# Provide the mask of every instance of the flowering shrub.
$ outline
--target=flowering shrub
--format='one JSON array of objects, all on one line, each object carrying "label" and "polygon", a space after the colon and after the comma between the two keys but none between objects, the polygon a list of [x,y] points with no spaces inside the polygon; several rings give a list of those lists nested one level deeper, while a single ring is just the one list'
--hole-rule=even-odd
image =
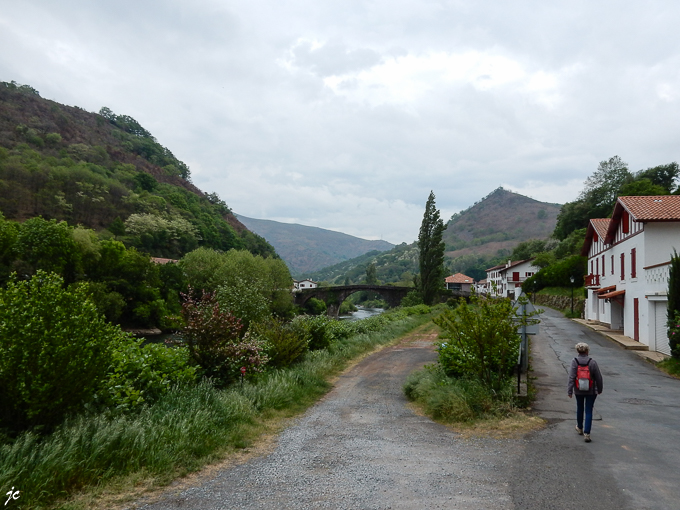
[{"label": "flowering shrub", "polygon": [[182,314],[186,323],[181,333],[181,339],[178,343],[187,347],[190,355],[201,367],[205,376],[212,378],[216,386],[224,386],[237,379],[240,374],[241,367],[245,367],[248,371],[260,372],[268,360],[265,350],[266,342],[245,334],[242,322],[232,314],[221,309],[213,293],[204,293],[200,299],[195,299],[188,294],[183,296]]}]

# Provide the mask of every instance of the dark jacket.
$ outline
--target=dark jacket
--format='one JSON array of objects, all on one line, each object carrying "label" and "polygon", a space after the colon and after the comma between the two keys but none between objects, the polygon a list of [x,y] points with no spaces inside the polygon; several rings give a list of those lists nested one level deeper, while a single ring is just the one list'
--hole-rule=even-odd
[{"label": "dark jacket", "polygon": [[[601,373],[597,362],[589,356],[584,354],[579,354],[577,358],[573,359],[570,367],[568,385],[568,395],[572,397],[572,392],[578,395],[599,394],[603,392],[603,382]],[[590,368],[591,378],[594,383],[589,391],[580,391],[575,388],[575,381],[578,363],[585,366],[590,359]]]}]

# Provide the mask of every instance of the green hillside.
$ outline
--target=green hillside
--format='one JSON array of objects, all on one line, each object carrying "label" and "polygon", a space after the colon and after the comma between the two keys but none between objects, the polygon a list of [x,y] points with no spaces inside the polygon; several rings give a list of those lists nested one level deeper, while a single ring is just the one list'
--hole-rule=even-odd
[{"label": "green hillside", "polygon": [[362,255],[368,252],[389,250],[395,246],[387,241],[377,240],[366,240],[338,232],[315,227],[283,223],[274,221],[249,218],[239,215],[238,219],[249,229],[266,239],[276,250],[279,255],[286,263],[294,276],[316,271]]},{"label": "green hillside", "polygon": [[114,238],[154,256],[177,258],[201,245],[225,251],[232,248],[247,249],[256,254],[275,255],[274,249],[262,238],[252,233],[236,219],[226,204],[215,194],[205,194],[190,182],[190,169],[130,116],[117,115],[107,108],[94,113],[41,98],[38,92],[29,86],[0,82],[0,210],[5,218],[20,221],[39,216],[93,229],[105,238]]}]

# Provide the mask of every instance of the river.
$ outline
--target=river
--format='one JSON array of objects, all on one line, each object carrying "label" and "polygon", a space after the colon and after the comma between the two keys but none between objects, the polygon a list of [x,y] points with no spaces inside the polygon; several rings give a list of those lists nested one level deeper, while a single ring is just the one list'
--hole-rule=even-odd
[{"label": "river", "polygon": [[347,315],[340,315],[339,319],[343,320],[356,321],[360,320],[380,314],[384,312],[384,308],[369,308],[359,307],[358,310]]}]

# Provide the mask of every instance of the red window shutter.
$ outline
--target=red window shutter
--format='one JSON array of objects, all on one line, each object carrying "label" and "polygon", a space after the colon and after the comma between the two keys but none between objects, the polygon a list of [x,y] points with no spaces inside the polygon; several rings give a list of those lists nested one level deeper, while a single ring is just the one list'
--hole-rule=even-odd
[{"label": "red window shutter", "polygon": [[634,298],[634,340],[639,342],[640,335],[639,334],[639,300],[638,298]]},{"label": "red window shutter", "polygon": [[611,255],[611,274],[613,275],[615,270],[614,263],[614,255]]},{"label": "red window shutter", "polygon": [[596,264],[596,271],[593,273],[592,272],[591,270],[592,275],[593,274],[598,274],[599,274],[599,258],[595,260]]},{"label": "red window shutter", "polygon": [[513,280],[514,282],[518,282],[520,279],[520,273],[518,272],[513,272]]},{"label": "red window shutter", "polygon": [[629,233],[629,216],[628,212],[624,210],[621,218],[622,228],[622,232],[625,234]]},{"label": "red window shutter", "polygon": [[636,248],[631,249],[631,278],[636,278]]},{"label": "red window shutter", "polygon": [[620,256],[621,264],[621,272],[620,277],[621,275],[621,280],[625,280],[625,254],[622,253]]},{"label": "red window shutter", "polygon": [[605,257],[606,256],[602,255],[602,270],[601,275],[604,276],[605,276]]}]

